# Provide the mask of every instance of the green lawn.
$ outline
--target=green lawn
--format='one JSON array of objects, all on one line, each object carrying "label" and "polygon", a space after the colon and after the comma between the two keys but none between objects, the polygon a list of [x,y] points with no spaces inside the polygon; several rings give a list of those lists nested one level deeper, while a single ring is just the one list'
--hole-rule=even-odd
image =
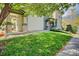
[{"label": "green lawn", "polygon": [[9,40],[1,41],[3,42],[7,42],[7,43],[4,50],[1,52],[1,55],[4,55],[9,56],[7,55],[11,56],[9,55],[16,56],[26,56],[24,55],[29,56],[50,56],[54,55],[60,51],[60,50],[67,42],[71,37],[69,34],[58,32],[54,32],[51,31],[47,32],[42,32],[34,34],[27,35],[20,37],[12,38]]}]

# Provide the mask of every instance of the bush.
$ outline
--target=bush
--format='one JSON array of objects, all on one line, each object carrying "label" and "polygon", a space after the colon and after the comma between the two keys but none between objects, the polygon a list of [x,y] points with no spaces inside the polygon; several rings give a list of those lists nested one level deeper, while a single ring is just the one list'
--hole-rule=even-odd
[{"label": "bush", "polygon": [[73,33],[76,33],[77,31],[77,26],[72,26]]},{"label": "bush", "polygon": [[73,32],[72,25],[68,24],[70,25],[67,25],[66,30],[67,31],[69,32]]},{"label": "bush", "polygon": [[74,33],[78,32],[77,31],[77,26],[71,25],[67,25],[66,31]]},{"label": "bush", "polygon": [[63,32],[61,30],[55,29],[51,29],[50,31],[59,32]]},{"label": "bush", "polygon": [[51,29],[50,31],[58,32],[67,33],[67,31],[56,29]]}]

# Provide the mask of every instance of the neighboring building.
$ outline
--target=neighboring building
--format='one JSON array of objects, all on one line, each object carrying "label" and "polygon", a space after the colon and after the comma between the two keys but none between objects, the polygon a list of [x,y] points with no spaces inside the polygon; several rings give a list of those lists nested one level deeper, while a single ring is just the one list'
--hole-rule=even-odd
[{"label": "neighboring building", "polygon": [[66,26],[70,24],[70,25],[75,26],[77,26],[78,33],[79,31],[79,27],[78,29],[79,25],[79,4],[77,4],[74,6],[69,7],[69,8],[64,14],[62,17],[62,24],[65,29],[66,27]]}]

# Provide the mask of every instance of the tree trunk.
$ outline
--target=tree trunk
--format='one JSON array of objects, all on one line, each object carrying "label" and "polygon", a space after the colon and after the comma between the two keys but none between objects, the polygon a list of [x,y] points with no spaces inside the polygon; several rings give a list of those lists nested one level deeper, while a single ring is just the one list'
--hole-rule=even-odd
[{"label": "tree trunk", "polygon": [[11,4],[9,3],[5,3],[5,5],[1,12],[0,17],[0,26],[2,24],[4,20],[9,14],[11,10]]}]

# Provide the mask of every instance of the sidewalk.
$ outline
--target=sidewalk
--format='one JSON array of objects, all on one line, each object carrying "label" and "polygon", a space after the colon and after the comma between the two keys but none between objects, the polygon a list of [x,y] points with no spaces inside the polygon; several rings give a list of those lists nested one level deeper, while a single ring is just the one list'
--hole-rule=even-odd
[{"label": "sidewalk", "polygon": [[39,31],[32,31],[24,32],[12,33],[8,34],[8,36],[6,37],[0,37],[0,41],[1,40],[6,38],[6,40],[10,38],[22,36],[31,34],[41,32],[47,32],[49,30],[43,30]]},{"label": "sidewalk", "polygon": [[75,37],[74,35],[72,39],[71,37],[71,39],[68,43],[63,49],[63,50],[58,53],[57,56],[79,56],[79,37],[75,35]]}]

